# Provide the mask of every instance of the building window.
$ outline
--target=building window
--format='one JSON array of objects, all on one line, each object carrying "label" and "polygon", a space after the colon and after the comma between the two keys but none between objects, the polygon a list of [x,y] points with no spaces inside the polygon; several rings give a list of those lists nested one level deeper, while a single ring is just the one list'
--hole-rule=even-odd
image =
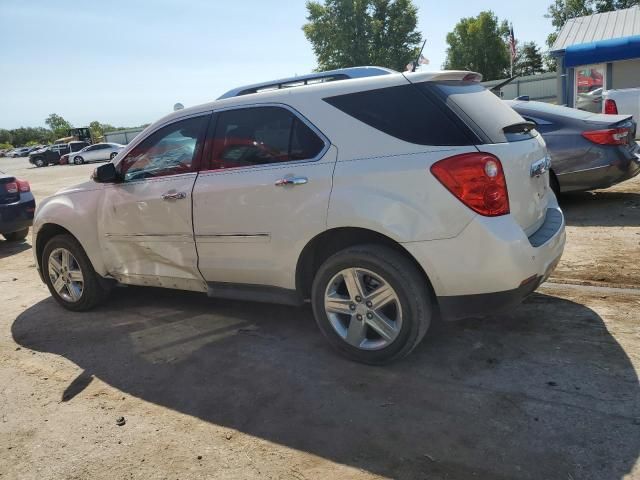
[{"label": "building window", "polygon": [[574,82],[575,88],[574,103],[574,107],[578,109],[595,113],[602,113],[602,94],[604,89],[606,89],[606,64],[579,66],[574,68],[575,74]]}]

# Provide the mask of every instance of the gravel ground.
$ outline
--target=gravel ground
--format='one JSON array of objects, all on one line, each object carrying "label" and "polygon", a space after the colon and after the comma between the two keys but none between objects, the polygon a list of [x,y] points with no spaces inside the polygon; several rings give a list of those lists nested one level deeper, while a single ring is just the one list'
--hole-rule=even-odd
[{"label": "gravel ground", "polygon": [[[517,310],[489,318],[438,325],[408,359],[380,369],[350,363],[333,353],[315,327],[310,309],[215,300],[193,293],[137,288],[118,288],[109,304],[91,313],[73,314],[57,307],[38,278],[29,243],[0,243],[0,479],[198,479],[202,478],[337,479],[403,478],[410,479],[640,479],[640,390],[637,371],[640,361],[640,178],[612,189],[569,197],[563,201],[568,223],[568,247],[555,275]],[[26,159],[0,159],[0,167],[30,181],[37,199],[86,179],[94,166],[64,166],[31,169]]]}]

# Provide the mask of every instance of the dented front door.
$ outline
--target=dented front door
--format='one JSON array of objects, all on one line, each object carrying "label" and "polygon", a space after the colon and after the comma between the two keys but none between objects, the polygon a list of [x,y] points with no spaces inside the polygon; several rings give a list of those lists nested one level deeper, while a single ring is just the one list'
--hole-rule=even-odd
[{"label": "dented front door", "polygon": [[185,119],[165,126],[150,135],[129,151],[117,168],[122,180],[105,188],[98,220],[103,256],[108,272],[121,283],[205,291],[205,284],[198,270],[196,248],[193,232],[191,195],[197,174],[204,135],[209,118],[208,114]]}]

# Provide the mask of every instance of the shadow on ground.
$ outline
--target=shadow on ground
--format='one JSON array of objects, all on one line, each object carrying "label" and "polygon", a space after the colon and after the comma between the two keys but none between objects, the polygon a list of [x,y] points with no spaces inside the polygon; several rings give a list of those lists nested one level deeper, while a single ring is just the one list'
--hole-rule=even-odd
[{"label": "shadow on ground", "polygon": [[48,298],[19,315],[11,328],[15,340],[24,347],[63,355],[85,370],[60,393],[61,400],[74,402],[94,376],[131,395],[207,421],[334,461],[393,478],[502,479],[621,479],[635,464],[640,446],[638,379],[629,359],[594,311],[573,302],[538,294],[511,314],[438,326],[430,337],[408,358],[384,369],[347,362],[330,350],[315,326],[309,309],[211,300],[198,294],[130,288],[118,290],[109,306],[84,315],[64,311]]},{"label": "shadow on ground", "polygon": [[21,241],[17,242],[13,241],[7,241],[0,238],[0,259],[6,258],[15,255],[31,248],[31,244],[26,241]]},{"label": "shadow on ground", "polygon": [[576,226],[640,226],[640,194],[616,191],[597,191],[593,192],[584,192],[561,195],[560,205],[565,215],[567,225]]}]

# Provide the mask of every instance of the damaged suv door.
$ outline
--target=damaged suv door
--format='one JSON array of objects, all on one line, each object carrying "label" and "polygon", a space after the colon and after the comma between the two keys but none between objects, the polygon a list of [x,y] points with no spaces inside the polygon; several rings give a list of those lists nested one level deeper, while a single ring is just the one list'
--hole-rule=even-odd
[{"label": "damaged suv door", "polygon": [[149,135],[130,151],[116,167],[119,181],[105,186],[102,208],[98,209],[100,217],[98,223],[107,271],[117,280],[129,284],[146,285],[195,290],[203,290],[204,283],[197,267],[197,256],[193,233],[191,194],[199,166],[206,128],[210,117],[208,113],[180,120],[161,127]]}]

